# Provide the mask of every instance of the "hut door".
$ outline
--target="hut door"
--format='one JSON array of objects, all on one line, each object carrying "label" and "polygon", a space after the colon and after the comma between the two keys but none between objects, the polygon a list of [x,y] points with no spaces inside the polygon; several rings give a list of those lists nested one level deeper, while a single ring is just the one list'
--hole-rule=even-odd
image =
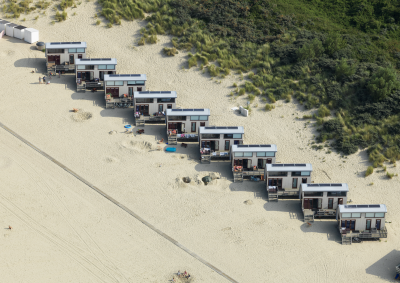
[{"label": "hut door", "polygon": [[103,71],[99,71],[99,77],[101,78],[99,79],[103,81],[104,79],[104,72]]},{"label": "hut door", "polygon": [[129,96],[133,96],[133,87],[129,87],[128,91],[129,95]]},{"label": "hut door", "polygon": [[376,219],[376,224],[375,228],[378,230],[382,229],[381,228],[381,219]]},{"label": "hut door", "polygon": [[367,219],[366,222],[366,230],[370,230],[371,228],[371,219]]},{"label": "hut door", "polygon": [[54,60],[56,65],[60,65],[60,55],[56,55],[54,59],[56,60]]},{"label": "hut door", "polygon": [[74,55],[72,54],[70,54],[69,58],[69,62],[72,66],[74,63]]},{"label": "hut door", "polygon": [[159,112],[163,112],[163,104],[159,104],[158,111]]}]

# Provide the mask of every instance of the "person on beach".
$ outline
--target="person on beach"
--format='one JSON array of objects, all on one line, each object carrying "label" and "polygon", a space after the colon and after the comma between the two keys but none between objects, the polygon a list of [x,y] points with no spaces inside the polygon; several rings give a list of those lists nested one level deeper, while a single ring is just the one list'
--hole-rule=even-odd
[{"label": "person on beach", "polygon": [[179,269],[177,274],[180,279],[181,275],[181,274]]},{"label": "person on beach", "polygon": [[190,274],[188,274],[186,278],[187,279],[191,278],[190,277]]},{"label": "person on beach", "polygon": [[44,75],[43,79],[44,85],[46,82],[46,77]]}]

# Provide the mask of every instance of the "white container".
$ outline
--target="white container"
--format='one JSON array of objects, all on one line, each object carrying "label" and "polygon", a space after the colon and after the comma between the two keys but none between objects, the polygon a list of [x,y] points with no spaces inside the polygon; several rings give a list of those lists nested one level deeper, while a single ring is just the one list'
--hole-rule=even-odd
[{"label": "white container", "polygon": [[14,36],[14,28],[18,26],[18,25],[10,23],[10,25],[9,23],[6,27],[6,35],[12,37]]},{"label": "white container", "polygon": [[24,32],[26,28],[25,26],[18,26],[14,28],[14,37],[20,39],[24,39]]},{"label": "white container", "polygon": [[34,43],[38,41],[39,41],[39,31],[35,29],[31,28],[26,28],[24,32],[24,40],[29,43]]},{"label": "white container", "polygon": [[1,20],[3,21],[0,21],[0,32],[4,30],[6,30],[6,26],[11,23],[5,20]]}]

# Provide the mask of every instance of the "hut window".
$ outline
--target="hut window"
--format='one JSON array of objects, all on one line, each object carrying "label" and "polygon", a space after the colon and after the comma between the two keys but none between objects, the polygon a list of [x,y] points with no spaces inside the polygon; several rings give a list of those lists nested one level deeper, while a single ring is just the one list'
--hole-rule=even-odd
[{"label": "hut window", "polygon": [[253,153],[251,152],[244,152],[243,155],[245,157],[252,157],[253,155]]},{"label": "hut window", "polygon": [[79,65],[78,64],[77,69],[85,69],[85,65]]},{"label": "hut window", "polygon": [[115,65],[106,65],[107,69],[115,69]]},{"label": "hut window", "polygon": [[67,52],[72,53],[77,53],[77,49],[76,48],[72,48],[67,50],[69,51]]},{"label": "hut window", "polygon": [[236,139],[240,139],[242,138],[242,134],[225,134],[224,137],[226,139],[233,139],[231,138]]},{"label": "hut window", "polygon": [[122,81],[115,81],[115,86],[123,86],[124,84],[124,82]]},{"label": "hut window", "polygon": [[351,213],[342,213],[342,218],[351,218]]},{"label": "hut window", "polygon": [[153,103],[153,98],[137,98],[136,101],[136,103]]},{"label": "hut window", "polygon": [[64,53],[64,49],[47,49],[47,53],[49,54],[56,53]]},{"label": "hut window", "polygon": [[207,121],[208,120],[208,116],[199,116],[199,120],[203,121]]},{"label": "hut window", "polygon": [[199,116],[190,116],[190,120],[192,121],[197,120],[199,120]]},{"label": "hut window", "polygon": [[297,171],[299,172],[291,172],[291,176],[301,176],[301,172]]},{"label": "hut window", "polygon": [[301,176],[310,176],[310,173],[312,172],[308,171],[302,171],[301,174]]},{"label": "hut window", "polygon": [[136,81],[128,81],[127,84],[130,85],[135,85],[136,83]]},{"label": "hut window", "polygon": [[374,213],[366,213],[366,217],[369,218],[373,218],[374,217]]},{"label": "hut window", "polygon": [[186,120],[186,116],[169,116],[168,119],[170,121],[179,121]]},{"label": "hut window", "polygon": [[106,84],[108,86],[114,86],[115,84],[115,82],[113,81],[107,81]]},{"label": "hut window", "polygon": [[77,48],[76,51],[77,49],[77,53],[85,53],[85,48]]},{"label": "hut window", "polygon": [[346,192],[328,192],[327,195],[330,196],[346,196]]},{"label": "hut window", "polygon": [[243,157],[243,152],[237,152],[233,155],[236,157]]},{"label": "hut window", "polygon": [[286,177],[287,176],[287,172],[269,172],[269,176],[282,176]]},{"label": "hut window", "polygon": [[258,157],[265,157],[265,152],[257,152],[256,155]]},{"label": "hut window", "polygon": [[266,155],[264,156],[269,157],[275,157],[275,152],[266,152]]},{"label": "hut window", "polygon": [[304,196],[321,196],[321,197],[323,196],[323,192],[304,192]]},{"label": "hut window", "polygon": [[381,218],[384,218],[384,213],[375,213],[375,217],[379,218],[377,217]]},{"label": "hut window", "polygon": [[204,139],[206,138],[210,138],[219,139],[220,138],[220,134],[202,134],[202,138]]},{"label": "hut window", "polygon": [[157,102],[159,103],[166,102],[175,102],[175,98],[157,98]]},{"label": "hut window", "polygon": [[108,68],[107,67],[107,65],[99,65],[98,68],[99,70],[104,69]]},{"label": "hut window", "polygon": [[139,85],[144,85],[145,83],[145,81],[136,81],[136,84]]},{"label": "hut window", "polygon": [[361,217],[361,213],[352,213],[351,216],[352,214],[352,218],[360,218]]}]

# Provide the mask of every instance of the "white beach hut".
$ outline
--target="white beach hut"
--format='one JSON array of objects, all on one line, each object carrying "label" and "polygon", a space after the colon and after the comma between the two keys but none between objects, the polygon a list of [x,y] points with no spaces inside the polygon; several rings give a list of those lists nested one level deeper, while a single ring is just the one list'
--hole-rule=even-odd
[{"label": "white beach hut", "polygon": [[38,41],[39,41],[39,31],[35,29],[31,28],[26,28],[24,32],[24,40],[29,43],[34,43]]},{"label": "white beach hut", "polygon": [[24,34],[26,27],[21,25],[14,28],[14,37],[20,39],[24,39]]},{"label": "white beach hut", "polygon": [[10,23],[6,25],[6,35],[12,37],[14,36],[14,28],[18,26],[18,25],[11,23]]},{"label": "white beach hut", "polygon": [[6,29],[6,26],[11,23],[5,20],[1,20],[0,23],[0,32],[3,31],[7,30]]}]

